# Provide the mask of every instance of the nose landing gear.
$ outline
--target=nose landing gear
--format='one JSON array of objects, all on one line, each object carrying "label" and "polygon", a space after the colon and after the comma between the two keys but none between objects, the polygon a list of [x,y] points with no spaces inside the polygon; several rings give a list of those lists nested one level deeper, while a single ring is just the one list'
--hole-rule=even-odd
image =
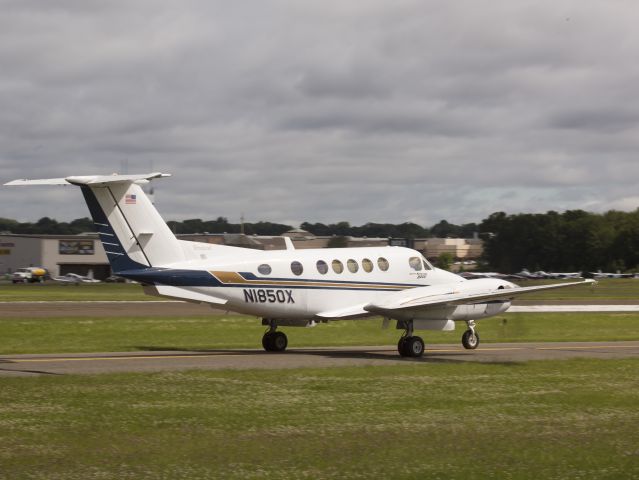
[{"label": "nose landing gear", "polygon": [[465,349],[476,349],[479,344],[479,336],[475,329],[475,324],[474,320],[467,321],[468,330],[466,330],[462,336],[462,344]]}]

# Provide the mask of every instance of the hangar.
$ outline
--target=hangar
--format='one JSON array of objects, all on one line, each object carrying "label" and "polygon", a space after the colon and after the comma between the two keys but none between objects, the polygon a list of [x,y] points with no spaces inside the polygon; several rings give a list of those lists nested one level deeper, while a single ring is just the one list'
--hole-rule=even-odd
[{"label": "hangar", "polygon": [[68,273],[74,273],[90,276],[100,279],[108,277],[111,273],[107,258],[97,234],[69,235],[33,235],[1,234],[0,239],[0,272],[10,273],[19,268],[30,266],[41,266],[47,269],[51,275],[64,275]]}]

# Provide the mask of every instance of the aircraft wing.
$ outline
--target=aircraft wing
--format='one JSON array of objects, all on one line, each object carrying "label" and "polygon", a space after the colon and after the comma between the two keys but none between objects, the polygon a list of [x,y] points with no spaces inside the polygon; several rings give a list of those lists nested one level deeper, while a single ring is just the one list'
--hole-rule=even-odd
[{"label": "aircraft wing", "polygon": [[463,292],[464,283],[461,283],[458,291],[454,290],[449,293],[443,293],[433,294],[432,287],[418,287],[390,294],[377,301],[368,304],[363,307],[367,312],[389,315],[393,312],[414,309],[422,309],[480,303],[496,300],[509,300],[519,295],[546,290],[578,285],[595,283],[592,279],[579,282],[571,282],[538,286],[510,288],[485,292]]},{"label": "aircraft wing", "polygon": [[355,318],[363,316],[370,316],[370,312],[365,309],[366,303],[335,310],[322,312],[315,315],[317,317],[321,319],[342,319]]}]

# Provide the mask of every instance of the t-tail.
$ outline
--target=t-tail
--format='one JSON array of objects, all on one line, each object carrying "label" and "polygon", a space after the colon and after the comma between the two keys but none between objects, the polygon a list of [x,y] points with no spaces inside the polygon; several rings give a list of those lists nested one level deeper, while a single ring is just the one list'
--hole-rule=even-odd
[{"label": "t-tail", "polygon": [[113,271],[116,274],[128,271],[167,266],[185,260],[185,254],[179,242],[157,211],[141,187],[152,179],[169,176],[169,174],[156,173],[133,175],[86,176],[74,176],[63,178],[35,180],[16,180],[4,184],[9,186],[36,185],[75,185],[80,187]]}]

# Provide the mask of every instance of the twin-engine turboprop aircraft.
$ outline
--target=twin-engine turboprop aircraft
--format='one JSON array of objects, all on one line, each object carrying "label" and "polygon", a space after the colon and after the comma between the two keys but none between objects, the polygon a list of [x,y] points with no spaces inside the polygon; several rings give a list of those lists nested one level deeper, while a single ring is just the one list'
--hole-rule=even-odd
[{"label": "twin-engine turboprop aircraft", "polygon": [[291,242],[287,240],[287,250],[265,251],[177,240],[141,188],[152,179],[169,176],[161,173],[136,175],[83,176],[38,180],[15,180],[5,185],[75,185],[80,186],[114,274],[142,283],[147,294],[209,304],[214,307],[262,317],[262,324],[269,327],[261,340],[266,351],[285,351],[288,342],[286,335],[276,328],[284,326],[309,326],[332,320],[355,320],[376,315],[384,317],[385,327],[392,318],[404,332],[397,345],[401,356],[418,357],[423,355],[424,343],[414,330],[454,330],[456,322],[466,322],[467,328],[462,337],[463,347],[475,349],[479,343],[475,321],[505,312],[514,297],[520,294],[590,282],[586,281],[521,288],[505,280],[492,278],[470,280],[434,267],[416,250],[398,247],[318,249],[295,250]]}]

